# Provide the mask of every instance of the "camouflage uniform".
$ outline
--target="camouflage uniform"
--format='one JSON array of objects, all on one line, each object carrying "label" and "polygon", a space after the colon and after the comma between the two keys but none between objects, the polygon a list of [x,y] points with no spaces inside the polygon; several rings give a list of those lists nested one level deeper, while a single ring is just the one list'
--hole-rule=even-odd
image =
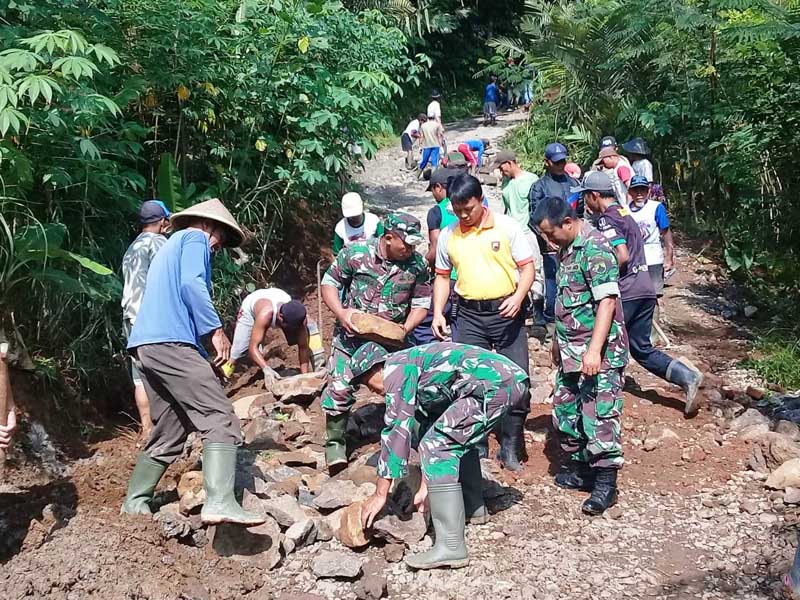
[{"label": "camouflage uniform", "polygon": [[460,458],[487,435],[509,408],[520,403],[529,390],[529,377],[520,367],[504,356],[473,346],[448,342],[439,342],[415,347],[392,354],[386,360],[383,372],[387,408],[377,471],[380,477],[397,479],[405,474],[413,438],[417,430],[424,433],[419,443],[422,471],[430,484],[458,483]]},{"label": "camouflage uniform", "polygon": [[[430,305],[431,291],[429,270],[425,259],[416,251],[404,262],[391,261],[380,256],[380,238],[350,244],[340,252],[322,280],[322,285],[333,286],[343,294],[343,306],[381,317],[397,323],[404,323],[412,308],[428,309]],[[368,340],[348,334],[338,323],[335,329],[331,354],[328,366],[329,376],[328,383],[322,395],[322,407],[328,414],[341,414],[349,411],[355,401],[350,383],[352,376],[350,361],[352,354]],[[404,236],[407,243],[414,245],[422,241],[420,222],[411,215],[403,213],[393,213],[387,216],[384,225],[386,232],[395,231]]]},{"label": "camouflage uniform", "polygon": [[[557,376],[553,407],[553,418],[563,450],[571,454],[573,460],[589,463],[592,467],[607,468],[619,468],[624,464],[620,436],[620,418],[622,410],[623,367],[628,363],[628,344],[618,287],[619,269],[615,255],[604,236],[585,221],[580,233],[570,247],[560,252],[560,263],[557,275],[558,296],[556,302],[556,338],[560,354],[560,366]],[[597,305],[601,299],[616,296],[616,310],[602,355],[601,371],[597,376],[588,377],[581,375],[581,360],[589,345],[595,324]]]}]

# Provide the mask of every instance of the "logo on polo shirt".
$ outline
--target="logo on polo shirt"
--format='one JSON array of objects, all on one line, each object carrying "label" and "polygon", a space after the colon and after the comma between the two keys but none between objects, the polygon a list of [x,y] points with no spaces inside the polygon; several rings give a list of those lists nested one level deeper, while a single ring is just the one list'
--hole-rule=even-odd
[{"label": "logo on polo shirt", "polygon": [[491,247],[493,251],[497,252],[499,251],[501,246],[501,242],[499,241],[492,241],[491,243]]}]

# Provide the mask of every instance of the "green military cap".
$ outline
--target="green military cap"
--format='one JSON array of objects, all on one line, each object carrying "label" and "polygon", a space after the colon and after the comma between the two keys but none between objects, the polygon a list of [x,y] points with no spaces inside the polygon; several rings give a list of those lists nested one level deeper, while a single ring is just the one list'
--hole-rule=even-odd
[{"label": "green military cap", "polygon": [[385,362],[388,356],[388,352],[378,344],[373,342],[368,342],[358,348],[351,358],[350,364],[353,380],[366,373],[376,365]]},{"label": "green military cap", "polygon": [[405,243],[413,246],[422,242],[424,238],[421,233],[421,224],[419,220],[411,214],[403,212],[394,212],[387,215],[384,221],[384,230],[399,236]]}]

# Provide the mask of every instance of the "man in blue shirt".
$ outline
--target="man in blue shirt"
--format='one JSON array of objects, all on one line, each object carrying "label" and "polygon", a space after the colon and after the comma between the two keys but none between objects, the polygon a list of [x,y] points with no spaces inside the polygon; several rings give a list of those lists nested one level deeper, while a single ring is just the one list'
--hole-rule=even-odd
[{"label": "man in blue shirt", "polygon": [[500,99],[500,91],[497,82],[497,77],[493,74],[490,79],[490,83],[486,85],[484,96],[484,107],[483,109],[484,117],[483,126],[490,124],[494,125],[496,123],[497,105]]},{"label": "man in blue shirt", "polygon": [[234,497],[234,480],[237,447],[242,442],[240,424],[206,356],[203,341],[209,340],[216,354],[214,361],[219,367],[229,359],[231,347],[211,299],[211,253],[225,247],[238,247],[245,237],[237,222],[219,200],[212,199],[171,216],[171,224],[176,231],[151,262],[143,299],[128,341],[128,349],[137,361],[150,402],[153,429],[132,473],[121,512],[128,514],[151,514],[150,504],[157,484],[170,464],[180,456],[189,433],[197,430],[203,441],[203,479],[206,497],[200,517],[205,524],[234,523],[249,526],[264,523],[265,517],[243,510]]}]

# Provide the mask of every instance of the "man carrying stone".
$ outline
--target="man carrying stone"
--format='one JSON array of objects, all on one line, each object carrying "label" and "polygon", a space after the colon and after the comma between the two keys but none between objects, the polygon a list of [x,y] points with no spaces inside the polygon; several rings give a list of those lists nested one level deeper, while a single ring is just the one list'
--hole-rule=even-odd
[{"label": "man carrying stone", "polygon": [[[410,214],[397,212],[387,216],[384,223],[384,235],[379,238],[350,245],[340,253],[323,278],[321,288],[322,299],[337,318],[329,366],[328,382],[322,396],[321,404],[326,416],[326,459],[329,470],[341,470],[347,463],[345,433],[349,412],[355,400],[351,383],[350,360],[354,352],[368,340],[356,334],[351,319],[354,312],[364,312],[401,324],[407,335],[423,321],[429,309],[431,292],[428,267],[425,259],[413,248],[423,241],[420,222]],[[343,301],[339,298],[344,290]]]},{"label": "man carrying stone", "polygon": [[[510,216],[493,214],[482,203],[481,183],[472,175],[460,174],[449,182],[449,196],[457,221],[441,231],[438,238],[433,299],[434,306],[433,331],[438,339],[445,339],[447,322],[444,311],[450,292],[451,271],[455,268],[457,275],[455,290],[457,298],[457,336],[454,341],[496,351],[510,359],[527,373],[529,369],[529,352],[524,324],[528,293],[535,279],[532,249],[520,226]],[[530,395],[525,395],[509,412],[502,422],[500,461],[509,470],[520,470],[524,447],[523,427],[529,410]],[[485,456],[489,451],[484,441],[479,451]]]},{"label": "man carrying stone", "polygon": [[682,388],[686,395],[684,411],[687,416],[696,414],[698,408],[697,394],[704,375],[653,347],[651,341],[652,322],[657,300],[645,257],[643,241],[639,227],[627,208],[617,202],[611,180],[602,172],[591,172],[585,177],[582,185],[574,190],[583,193],[585,204],[593,213],[597,229],[606,237],[615,252],[619,266],[620,276],[619,284],[631,354],[636,361],[651,373]]},{"label": "man carrying stone", "polygon": [[559,290],[555,306],[556,326],[552,350],[552,361],[558,367],[553,405],[553,419],[563,451],[571,456],[569,465],[555,477],[555,484],[564,488],[591,491],[591,497],[582,504],[583,513],[599,515],[615,503],[617,498],[617,472],[623,465],[620,424],[623,401],[623,370],[628,360],[627,340],[618,282],[619,272],[614,253],[603,235],[577,216],[573,208],[559,198],[550,197],[542,201],[534,211],[533,222],[547,241],[560,249],[558,274]]},{"label": "man carrying stone", "polygon": [[207,360],[203,342],[208,339],[216,352],[215,362],[219,367],[229,359],[230,345],[211,299],[211,253],[225,247],[238,247],[245,237],[236,221],[219,200],[211,199],[171,216],[172,227],[178,230],[160,250],[151,264],[144,296],[128,342],[128,349],[138,362],[150,402],[153,430],[131,476],[121,512],[129,514],[152,514],[150,505],[156,486],[169,465],[180,456],[189,433],[197,429],[203,442],[203,483],[207,498],[200,513],[204,524],[233,523],[249,526],[263,524],[265,517],[243,510],[234,497],[237,446],[242,443],[240,423],[211,366]]},{"label": "man carrying stone", "polygon": [[465,522],[484,523],[489,519],[482,496],[481,471],[476,446],[511,407],[518,405],[529,393],[529,379],[526,372],[509,359],[493,352],[461,344],[439,342],[416,347],[389,355],[377,344],[365,344],[353,356],[351,371],[355,385],[362,383],[375,393],[386,396],[385,427],[382,434],[376,491],[362,506],[362,524],[368,528],[386,503],[392,480],[405,476],[413,439],[419,436],[419,452],[423,478],[413,503],[422,511],[428,503],[435,532],[435,544],[429,551],[406,557],[406,563],[414,569],[457,568],[469,564],[464,536]]}]

